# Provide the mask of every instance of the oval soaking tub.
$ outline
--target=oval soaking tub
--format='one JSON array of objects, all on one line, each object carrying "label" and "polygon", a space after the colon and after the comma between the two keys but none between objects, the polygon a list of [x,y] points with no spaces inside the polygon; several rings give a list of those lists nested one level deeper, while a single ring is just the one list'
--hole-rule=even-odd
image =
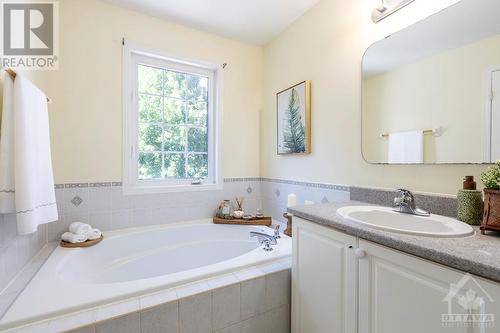
[{"label": "oval soaking tub", "polygon": [[269,253],[264,251],[255,238],[250,238],[249,231],[262,231],[272,235],[273,229],[260,226],[215,225],[210,220],[203,220],[165,225],[118,230],[105,232],[105,239],[94,247],[71,249],[58,247],[52,254],[6,313],[0,322],[0,329],[58,316],[95,307],[129,298],[172,288],[275,261],[279,261],[291,256],[291,238],[283,236]]}]

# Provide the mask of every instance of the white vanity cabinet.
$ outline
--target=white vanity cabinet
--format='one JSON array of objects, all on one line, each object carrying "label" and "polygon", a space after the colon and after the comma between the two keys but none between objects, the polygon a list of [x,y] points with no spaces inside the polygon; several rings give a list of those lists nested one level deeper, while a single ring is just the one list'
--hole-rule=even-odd
[{"label": "white vanity cabinet", "polygon": [[[463,327],[442,327],[442,314],[448,314],[448,306],[445,300],[450,288],[450,283],[458,283],[463,275],[453,270],[360,239],[359,247],[365,251],[366,255],[359,259],[359,333],[373,333],[377,332],[392,333],[415,333],[430,332],[434,333],[447,332],[471,332]],[[453,309],[452,313],[459,313]]]},{"label": "white vanity cabinet", "polygon": [[[332,229],[298,218],[294,218],[292,285],[292,333],[439,333],[443,332],[456,333],[487,333],[500,331],[500,284],[474,276],[370,242],[353,237]],[[476,320],[495,319],[496,325],[489,327],[477,323],[463,322],[444,322],[449,314],[464,314],[468,312],[457,302],[457,296],[465,296],[468,290],[473,290],[475,294],[469,307]],[[450,284],[457,284],[457,292],[450,290]],[[447,296],[453,296],[448,305]]]},{"label": "white vanity cabinet", "polygon": [[356,238],[316,224],[294,217],[293,224],[292,306],[292,333],[334,333],[339,332],[356,333],[356,262],[353,250],[356,244]]}]

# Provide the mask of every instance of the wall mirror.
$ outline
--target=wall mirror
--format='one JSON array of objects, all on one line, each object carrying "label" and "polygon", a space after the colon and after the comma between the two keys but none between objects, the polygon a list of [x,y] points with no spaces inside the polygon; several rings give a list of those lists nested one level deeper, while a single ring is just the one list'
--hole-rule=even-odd
[{"label": "wall mirror", "polygon": [[411,164],[488,163],[500,160],[500,0],[463,0],[438,13],[373,44],[365,53],[362,66],[362,150],[364,158],[370,163]]}]

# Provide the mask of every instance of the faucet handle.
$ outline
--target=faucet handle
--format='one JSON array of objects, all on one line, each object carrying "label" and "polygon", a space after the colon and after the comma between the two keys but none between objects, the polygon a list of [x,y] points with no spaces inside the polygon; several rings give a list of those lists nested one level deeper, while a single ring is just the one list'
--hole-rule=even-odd
[{"label": "faucet handle", "polygon": [[275,238],[277,239],[281,238],[279,230],[280,230],[280,226],[279,224],[275,227],[274,234]]},{"label": "faucet handle", "polygon": [[404,195],[408,194],[412,194],[412,192],[410,190],[402,188],[400,188],[396,190],[398,191],[398,192],[403,195],[404,193]]},{"label": "faucet handle", "polygon": [[412,192],[410,190],[401,188],[397,190],[401,196],[401,200],[404,202],[409,201],[413,202],[414,200],[414,196]]}]

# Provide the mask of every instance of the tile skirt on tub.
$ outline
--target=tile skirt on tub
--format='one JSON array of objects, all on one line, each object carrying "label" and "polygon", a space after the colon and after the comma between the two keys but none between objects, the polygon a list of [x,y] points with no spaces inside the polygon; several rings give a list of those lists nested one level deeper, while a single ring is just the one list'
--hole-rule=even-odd
[{"label": "tile skirt on tub", "polygon": [[119,316],[109,320],[97,322],[93,325],[70,331],[70,333],[290,333],[290,269],[286,270],[277,272],[218,288],[214,285],[215,289],[184,297],[182,292],[177,292],[178,299],[135,312]]}]

